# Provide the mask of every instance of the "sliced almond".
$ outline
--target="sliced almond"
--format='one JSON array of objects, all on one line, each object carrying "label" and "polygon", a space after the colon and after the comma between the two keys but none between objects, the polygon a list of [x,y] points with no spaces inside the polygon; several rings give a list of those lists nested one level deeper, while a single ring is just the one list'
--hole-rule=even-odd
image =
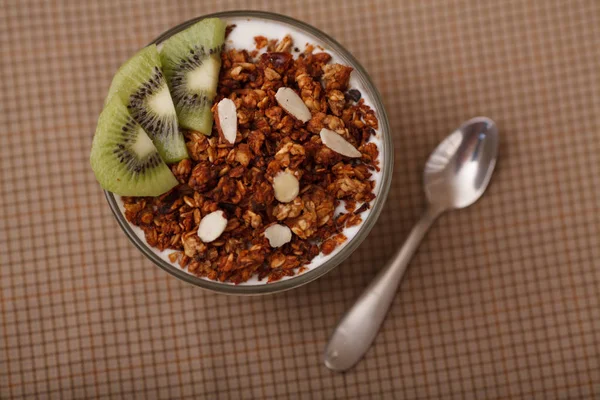
[{"label": "sliced almond", "polygon": [[292,237],[292,233],[289,227],[285,225],[276,224],[271,226],[264,230],[264,235],[269,241],[270,246],[274,248],[278,248],[291,241]]},{"label": "sliced almond", "polygon": [[219,237],[224,231],[227,225],[227,220],[224,215],[224,212],[220,210],[217,210],[203,217],[200,222],[198,229],[198,236],[204,243],[208,243],[213,241]]},{"label": "sliced almond", "polygon": [[355,158],[360,158],[362,155],[352,144],[345,140],[342,136],[335,132],[329,129],[323,128],[320,132],[320,136],[323,144],[332,150],[344,156]]},{"label": "sliced almond", "polygon": [[295,199],[299,192],[299,182],[297,178],[292,174],[286,171],[279,172],[274,178],[273,183],[274,195],[277,200],[283,203],[287,203]]},{"label": "sliced almond", "polygon": [[286,111],[299,120],[305,123],[311,119],[311,114],[309,110],[303,101],[293,89],[285,87],[280,87],[275,96],[275,97],[279,105]]},{"label": "sliced almond", "polygon": [[224,98],[219,102],[217,106],[218,124],[218,129],[222,132],[223,136],[229,143],[234,144],[236,139],[237,131],[237,112],[235,104],[232,100],[228,98]]}]

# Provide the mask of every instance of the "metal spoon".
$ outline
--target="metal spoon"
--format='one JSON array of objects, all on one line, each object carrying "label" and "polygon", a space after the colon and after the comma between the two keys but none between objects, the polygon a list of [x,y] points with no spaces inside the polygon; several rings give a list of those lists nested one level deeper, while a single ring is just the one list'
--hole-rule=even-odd
[{"label": "metal spoon", "polygon": [[355,365],[367,351],[376,336],[396,293],[410,260],[433,222],[445,211],[467,207],[479,199],[487,187],[496,163],[498,144],[498,131],[494,121],[485,117],[477,117],[466,122],[439,144],[426,163],[423,179],[428,205],[421,219],[412,230],[402,247],[379,273],[364,291],[354,305],[342,318],[333,333],[325,350],[324,361],[327,367],[335,371],[344,371]]}]

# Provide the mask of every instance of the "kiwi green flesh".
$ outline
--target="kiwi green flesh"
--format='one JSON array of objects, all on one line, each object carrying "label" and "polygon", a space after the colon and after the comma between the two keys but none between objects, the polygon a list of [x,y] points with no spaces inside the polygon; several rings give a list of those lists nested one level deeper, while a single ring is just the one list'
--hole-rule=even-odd
[{"label": "kiwi green flesh", "polygon": [[153,73],[155,66],[160,66],[160,57],[156,45],[152,44],[140,50],[120,66],[112,80],[105,103],[106,104],[110,101],[113,96],[118,93],[124,102],[128,101],[129,96],[135,92],[140,86],[144,84]]},{"label": "kiwi green flesh", "polygon": [[191,27],[171,37],[164,42],[160,55],[163,68],[176,109],[179,123],[182,127],[198,131],[210,136],[213,120],[212,114],[210,111],[216,92],[221,61],[220,54],[223,44],[226,24],[217,17],[200,21]]},{"label": "kiwi green flesh", "polygon": [[138,122],[151,138],[157,148],[162,159],[169,163],[175,162],[188,157],[184,139],[178,128],[176,112],[161,68],[160,57],[157,50],[156,45],[150,45],[137,53],[120,68],[114,78],[107,99],[107,103],[116,95],[126,104],[130,114]]},{"label": "kiwi green flesh", "polygon": [[116,194],[127,196],[157,196],[166,192],[178,184],[178,182],[168,167],[161,158],[158,151],[144,130],[130,115],[119,97],[114,97],[105,107],[99,118],[97,130],[93,141],[90,162],[97,179],[103,188]]},{"label": "kiwi green flesh", "polygon": [[179,123],[182,127],[202,132],[207,135],[210,135],[213,121],[213,116],[210,110],[215,96],[220,66],[220,56],[215,55],[188,62],[182,63],[180,69],[174,73],[171,82],[171,92],[175,102]]}]

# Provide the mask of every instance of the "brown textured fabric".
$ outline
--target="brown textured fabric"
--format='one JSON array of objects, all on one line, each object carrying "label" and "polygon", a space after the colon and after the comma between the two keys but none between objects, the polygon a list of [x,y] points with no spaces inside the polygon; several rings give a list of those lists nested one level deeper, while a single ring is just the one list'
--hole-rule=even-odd
[{"label": "brown textured fabric", "polygon": [[[600,2],[594,0],[560,1],[346,1],[343,8],[333,1],[103,1],[94,2],[6,0],[0,3],[0,47],[3,56],[0,101],[2,152],[0,166],[0,398],[312,398],[479,399],[512,398],[561,399],[600,398]],[[212,294],[184,284],[152,265],[129,243],[116,224],[87,164],[91,137],[112,75],[120,63],[159,33],[191,17],[215,11],[240,8],[272,10],[307,21],[338,39],[362,62],[382,92],[394,134],[396,169],[387,205],[372,234],[349,260],[321,280],[287,293],[250,299]],[[353,370],[343,375],[328,371],[321,362],[322,349],[337,320],[404,238],[418,217],[424,200],[420,184],[422,166],[433,147],[462,121],[476,115],[491,116],[501,130],[501,159],[488,192],[474,207],[441,217],[416,254],[385,324],[366,358]]]}]

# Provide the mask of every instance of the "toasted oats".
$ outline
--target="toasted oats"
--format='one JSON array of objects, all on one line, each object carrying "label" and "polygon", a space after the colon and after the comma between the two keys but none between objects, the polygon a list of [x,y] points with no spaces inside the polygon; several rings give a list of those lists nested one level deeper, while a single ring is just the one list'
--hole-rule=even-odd
[{"label": "toasted oats", "polygon": [[[244,50],[229,50],[222,53],[222,66],[212,113],[218,118],[217,105],[225,97],[235,103],[237,122],[237,137],[234,144],[224,139],[215,125],[210,138],[196,131],[183,130],[190,158],[169,166],[181,185],[166,194],[155,198],[123,197],[126,219],[143,230],[148,244],[161,250],[172,249],[168,259],[196,275],[223,282],[242,283],[254,275],[269,282],[303,272],[310,261],[321,252],[328,255],[348,239],[342,234],[344,227],[361,224],[361,213],[369,209],[369,202],[375,198],[370,172],[379,169],[379,152],[376,145],[368,142],[378,128],[377,114],[364,103],[359,91],[348,88],[352,68],[338,64],[330,64],[331,56],[309,44],[296,60],[290,52],[294,45],[288,35],[278,42],[258,35],[255,39],[257,49],[266,49],[266,53],[257,56]],[[289,115],[277,102],[275,95],[282,86],[293,89],[310,112],[310,119],[305,123]],[[216,211],[221,211],[227,216],[227,224],[220,236],[210,243],[203,243],[197,233],[202,218]],[[274,197],[273,178],[283,171],[291,174],[299,180],[299,193],[290,203],[280,203]],[[323,144],[319,134],[323,128],[334,131],[355,147],[363,156],[350,160],[333,151]],[[292,239],[280,247],[272,247],[264,231],[275,224],[286,225],[292,232]],[[340,201],[345,202],[347,212],[337,215],[333,214]]]},{"label": "toasted oats", "polygon": [[293,46],[293,41],[290,35],[288,34],[277,44],[275,48],[275,52],[290,52]]},{"label": "toasted oats", "polygon": [[181,253],[179,252],[172,252],[174,253],[170,253],[169,256],[168,256],[171,263],[175,263],[177,262],[179,258]]},{"label": "toasted oats", "polygon": [[267,46],[268,44],[268,40],[266,37],[262,36],[255,36],[254,39],[256,45],[256,49],[259,50]]}]

